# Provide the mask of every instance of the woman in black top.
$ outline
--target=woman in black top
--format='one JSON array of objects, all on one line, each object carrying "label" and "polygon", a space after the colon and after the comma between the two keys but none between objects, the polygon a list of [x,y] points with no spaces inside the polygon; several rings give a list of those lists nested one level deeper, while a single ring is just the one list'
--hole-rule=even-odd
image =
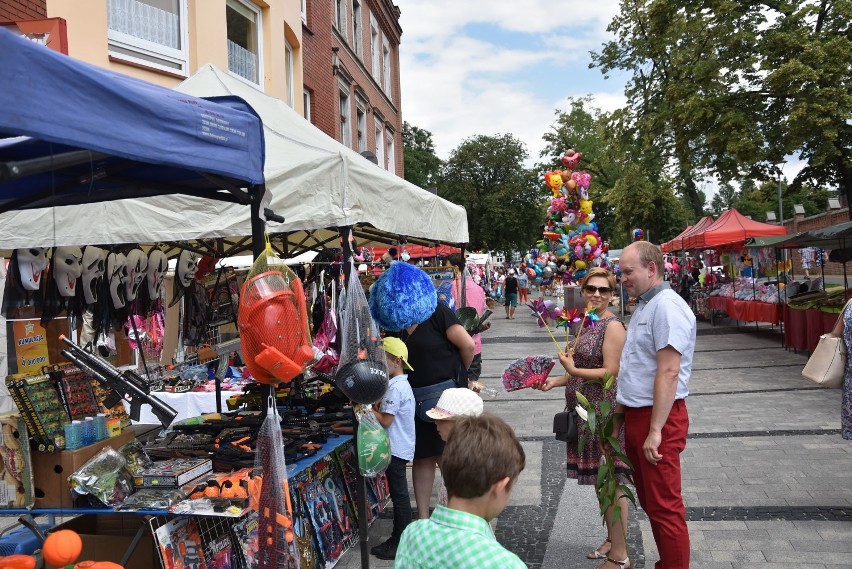
[{"label": "woman in black top", "polygon": [[514,269],[510,269],[507,277],[505,281],[505,300],[504,304],[506,312],[506,319],[513,319],[518,300],[518,281],[515,275]]},{"label": "woman in black top", "polygon": [[[460,365],[465,369],[469,368],[474,354],[474,341],[461,325],[453,312],[442,303],[438,303],[434,312],[428,320],[410,327],[400,333],[400,337],[407,345],[409,354],[408,359],[413,371],[408,372],[408,381],[412,388],[425,387],[460,377]],[[430,501],[435,475],[435,468],[443,451],[444,444],[434,423],[422,421],[415,416],[415,450],[412,473],[412,478],[419,519],[428,519]]]}]

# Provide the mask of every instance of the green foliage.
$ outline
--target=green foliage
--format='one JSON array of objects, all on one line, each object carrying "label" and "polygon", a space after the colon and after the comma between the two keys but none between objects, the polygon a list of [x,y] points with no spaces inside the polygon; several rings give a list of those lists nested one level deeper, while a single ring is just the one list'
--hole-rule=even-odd
[{"label": "green foliage", "polygon": [[437,187],[442,166],[442,162],[435,153],[431,132],[403,122],[404,169],[404,176],[406,180],[422,188]]},{"label": "green foliage", "polygon": [[[602,522],[605,522],[607,511],[612,507],[611,520],[619,519],[622,507],[617,498],[619,489],[635,507],[635,497],[629,485],[620,483],[615,464],[616,459],[630,466],[624,450],[620,444],[615,430],[616,424],[621,422],[622,416],[614,412],[612,404],[608,401],[602,400],[597,411],[592,403],[579,392],[575,392],[579,405],[587,412],[587,421],[580,421],[579,453],[582,453],[586,443],[595,435],[601,442],[604,458],[599,466],[595,485],[598,496]],[[614,388],[615,378],[607,372],[600,381],[605,395],[610,394]]]},{"label": "green foliage", "polygon": [[478,135],[463,141],[452,153],[445,165],[439,187],[439,195],[467,208],[470,242],[472,249],[525,250],[540,237],[542,220],[547,206],[541,188],[541,183],[536,173],[522,166],[529,155],[523,143],[511,135],[484,136]]}]

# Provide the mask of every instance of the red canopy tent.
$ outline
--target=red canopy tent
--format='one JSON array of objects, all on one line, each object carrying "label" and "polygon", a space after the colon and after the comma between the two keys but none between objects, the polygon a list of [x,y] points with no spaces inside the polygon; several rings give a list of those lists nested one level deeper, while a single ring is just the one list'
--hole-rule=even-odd
[{"label": "red canopy tent", "polygon": [[725,246],[744,245],[746,238],[786,235],[786,227],[778,225],[772,225],[751,220],[732,208],[722,213],[718,219],[702,231],[694,232],[684,239],[683,249],[704,249]]},{"label": "red canopy tent", "polygon": [[704,230],[714,223],[713,217],[707,216],[702,218],[692,226],[689,227],[682,233],[666,243],[668,250],[662,252],[675,252],[687,249],[685,242],[688,237]]},{"label": "red canopy tent", "polygon": [[661,251],[664,253],[668,253],[672,252],[672,245],[676,239],[681,239],[685,235],[694,227],[690,225],[676,237],[669,241],[661,244]]},{"label": "red canopy tent", "polygon": [[[417,259],[424,258],[432,258],[437,256],[444,257],[448,256],[453,253],[460,253],[460,248],[447,245],[439,245],[434,247],[430,247],[412,244],[408,244],[404,246],[400,245],[395,246],[400,256],[404,250],[409,254],[411,258]],[[380,258],[384,253],[388,251],[389,247],[368,247],[374,254],[376,259]]]}]

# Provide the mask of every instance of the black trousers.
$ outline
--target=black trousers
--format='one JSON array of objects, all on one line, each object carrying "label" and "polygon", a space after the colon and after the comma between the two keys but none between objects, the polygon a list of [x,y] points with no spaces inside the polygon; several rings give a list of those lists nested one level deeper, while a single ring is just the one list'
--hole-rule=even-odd
[{"label": "black trousers", "polygon": [[411,521],[412,517],[412,510],[411,506],[406,473],[406,465],[408,461],[392,455],[390,463],[385,471],[389,486],[390,494],[393,506],[394,517],[391,539],[399,541],[404,530]]}]

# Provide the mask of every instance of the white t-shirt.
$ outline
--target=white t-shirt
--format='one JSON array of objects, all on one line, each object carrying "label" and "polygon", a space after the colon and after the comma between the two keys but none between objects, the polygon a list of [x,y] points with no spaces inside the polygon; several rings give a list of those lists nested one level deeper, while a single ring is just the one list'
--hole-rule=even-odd
[{"label": "white t-shirt", "polygon": [[407,373],[393,377],[389,382],[388,388],[378,408],[383,413],[394,415],[394,422],[387,428],[392,455],[407,461],[413,460],[415,445],[415,428],[414,424],[415,402],[413,392],[407,378]]}]

